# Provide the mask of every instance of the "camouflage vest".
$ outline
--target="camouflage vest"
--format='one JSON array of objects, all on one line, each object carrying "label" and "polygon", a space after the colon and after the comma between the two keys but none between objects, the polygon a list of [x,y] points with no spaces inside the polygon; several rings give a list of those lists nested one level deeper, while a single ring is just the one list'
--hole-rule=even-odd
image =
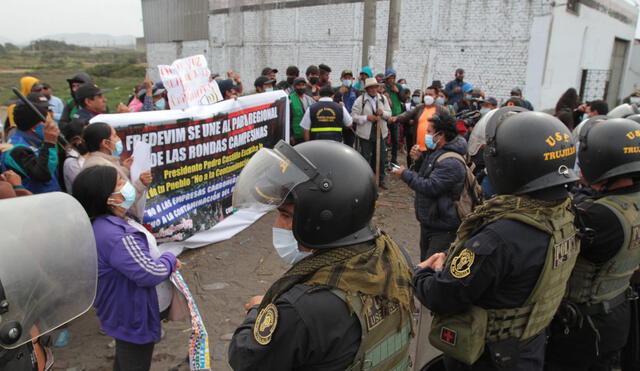
[{"label": "camouflage vest", "polygon": [[621,294],[627,289],[632,275],[640,263],[640,192],[625,195],[608,196],[591,201],[606,207],[614,213],[623,227],[624,235],[624,242],[616,255],[605,263],[597,264],[590,262],[583,258],[579,258],[567,287],[567,298],[571,301],[578,304],[595,304],[610,300]]},{"label": "camouflage vest", "polygon": [[350,295],[339,289],[330,290],[345,302],[357,316],[360,323],[362,333],[361,342],[353,363],[345,370],[349,371],[370,370],[389,370],[394,371],[407,370],[409,366],[409,349],[411,334],[411,313],[404,313],[398,304],[392,303],[380,298],[362,294]]},{"label": "camouflage vest", "polygon": [[[475,306],[465,313],[449,316],[434,316],[429,337],[431,344],[449,356],[470,365],[474,363],[484,352],[485,344],[512,338],[526,340],[541,333],[550,323],[564,295],[567,281],[570,276],[579,252],[579,241],[576,237],[576,230],[574,224],[574,215],[564,207],[550,217],[533,213],[521,212],[504,215],[500,218],[516,220],[543,231],[551,235],[543,268],[534,288],[522,307],[499,309],[487,309]],[[464,249],[465,240],[453,246],[445,264],[447,268],[452,262]]]}]

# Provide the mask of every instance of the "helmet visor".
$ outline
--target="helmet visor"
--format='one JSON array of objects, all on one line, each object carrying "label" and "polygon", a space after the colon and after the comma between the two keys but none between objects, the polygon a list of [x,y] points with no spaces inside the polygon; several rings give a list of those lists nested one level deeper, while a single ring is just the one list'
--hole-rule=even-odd
[{"label": "helmet visor", "polygon": [[[233,207],[237,210],[241,209],[262,212],[270,211],[283,204],[290,192],[298,185],[310,180],[309,170],[315,170],[314,166],[287,144],[281,142],[273,149],[262,148],[255,154],[244,168],[237,180],[233,194]],[[299,158],[291,159],[290,151],[294,152]],[[305,167],[305,161],[309,165]]]}]

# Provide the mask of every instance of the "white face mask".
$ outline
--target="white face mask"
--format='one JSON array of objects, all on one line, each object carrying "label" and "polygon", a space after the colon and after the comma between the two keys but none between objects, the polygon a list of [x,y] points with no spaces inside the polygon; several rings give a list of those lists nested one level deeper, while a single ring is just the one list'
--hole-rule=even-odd
[{"label": "white face mask", "polygon": [[424,103],[427,105],[431,105],[435,102],[434,97],[430,96],[431,95],[426,95],[424,98]]},{"label": "white face mask", "polygon": [[308,256],[312,254],[312,252],[303,252],[298,249],[298,243],[294,236],[293,231],[279,228],[273,228],[273,245],[279,255],[285,263],[293,265]]}]

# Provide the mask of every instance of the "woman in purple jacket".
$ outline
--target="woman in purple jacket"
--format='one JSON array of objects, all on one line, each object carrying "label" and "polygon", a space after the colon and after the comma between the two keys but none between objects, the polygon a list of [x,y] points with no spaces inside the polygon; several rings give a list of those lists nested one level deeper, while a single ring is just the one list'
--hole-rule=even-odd
[{"label": "woman in purple jacket", "polygon": [[136,190],[129,182],[118,174],[115,168],[107,166],[94,166],[83,170],[73,182],[73,196],[82,204],[92,221],[98,253],[98,277],[97,294],[94,304],[104,332],[116,339],[116,345],[114,370],[149,370],[153,353],[154,343],[160,340],[161,333],[158,297],[155,289],[158,284],[169,277],[173,271],[180,268],[181,264],[172,253],[167,252],[154,260],[150,255],[147,237],[125,214],[136,198]]}]

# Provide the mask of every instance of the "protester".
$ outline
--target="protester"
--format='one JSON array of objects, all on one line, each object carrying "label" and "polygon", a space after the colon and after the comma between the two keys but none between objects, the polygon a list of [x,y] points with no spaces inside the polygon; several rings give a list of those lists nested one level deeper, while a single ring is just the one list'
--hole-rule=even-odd
[{"label": "protester", "polygon": [[[351,113],[352,108],[355,101],[359,94],[359,91],[354,86],[354,79],[353,72],[347,69],[342,71],[340,81],[341,79],[341,84],[335,93],[334,98],[334,102],[342,103],[348,112]],[[343,136],[344,144],[353,147],[355,143],[355,134],[352,127],[343,129]]]},{"label": "protester", "polygon": [[354,88],[359,91],[359,95],[365,92],[366,79],[371,78],[373,77],[373,73],[371,67],[367,66],[364,66],[359,73],[359,77],[357,82],[355,83]]},{"label": "protester", "polygon": [[462,156],[467,154],[467,144],[465,140],[458,136],[454,119],[443,109],[439,109],[429,118],[425,141],[428,151],[423,153],[415,145],[411,150],[411,156],[416,161],[423,157],[419,171],[413,171],[402,167],[392,170],[394,175],[403,181],[415,192],[415,207],[416,217],[420,223],[420,257],[424,260],[436,253],[446,251],[455,238],[455,233],[461,221],[455,205],[462,193],[466,175],[466,166],[456,158],[445,158],[439,161],[439,157],[449,152],[454,152]]},{"label": "protester", "polygon": [[234,83],[234,80],[228,79],[217,82],[218,86],[224,100],[237,99],[239,96],[238,89],[239,91],[239,86]]},{"label": "protester", "polygon": [[275,81],[277,80],[277,76],[278,70],[270,67],[265,67],[262,71],[261,76],[263,76]]},{"label": "protester", "polygon": [[473,93],[473,89],[471,85],[467,84],[462,89],[463,94],[462,98],[455,103],[453,105],[456,112],[457,113],[476,110],[477,106],[477,102],[474,101]]},{"label": "protester", "polygon": [[330,67],[324,64],[320,64],[318,67],[319,71],[319,79],[318,86],[322,88],[322,87],[327,86],[331,86],[330,78],[330,74],[332,71]]},{"label": "protester", "polygon": [[577,107],[576,111],[579,113],[582,121],[586,120],[589,118],[602,115],[607,115],[609,111],[608,105],[605,101],[601,100],[593,100],[595,101],[588,102]]},{"label": "protester", "polygon": [[318,67],[314,65],[309,65],[306,71],[306,76],[308,83],[306,90],[306,94],[312,97],[317,100],[320,88],[319,83],[320,82],[319,77],[320,71]]},{"label": "protester", "polygon": [[[366,80],[365,87],[366,93],[359,96],[354,103],[352,110],[352,115],[353,119],[356,124],[356,135],[359,139],[360,147],[360,152],[370,165],[374,172],[379,174],[379,187],[386,190],[386,186],[384,182],[386,162],[386,145],[385,141],[388,135],[387,121],[391,116],[391,110],[389,100],[379,93],[379,89],[383,89],[383,86],[374,78],[370,78]],[[380,157],[376,155],[378,145],[379,149]]]},{"label": "protester", "polygon": [[286,72],[286,77],[287,75],[286,82],[287,86],[285,90],[285,92],[289,95],[293,93],[294,91],[293,85],[296,78],[298,78],[300,72],[297,66],[292,65],[287,67]]},{"label": "protester", "polygon": [[64,104],[62,100],[58,97],[52,95],[53,90],[50,84],[46,83],[42,83],[42,89],[41,93],[45,95],[49,100],[49,106],[52,113],[52,116],[55,123],[58,124],[61,116],[64,109]]},{"label": "protester", "polygon": [[76,112],[81,107],[77,100],[75,93],[80,86],[84,84],[89,84],[93,82],[91,78],[86,72],[80,72],[75,75],[67,80],[71,97],[67,101],[60,119],[59,126],[62,128],[76,116]]},{"label": "protester", "polygon": [[463,99],[466,92],[470,92],[473,88],[472,85],[463,81],[465,73],[464,69],[458,68],[455,72],[455,79],[447,83],[444,89],[444,91],[448,99],[449,104],[454,106]]},{"label": "protester", "polygon": [[[45,122],[25,104],[21,103],[17,105],[14,111],[14,117],[17,128],[9,139],[12,148],[2,154],[2,167],[13,171],[21,176],[24,187],[35,194],[62,190],[58,181],[58,174],[59,155],[56,147],[60,131],[52,120]],[[26,97],[43,115],[47,115],[49,106],[48,99],[43,94],[31,93]]]},{"label": "protester", "polygon": [[299,125],[305,113],[309,107],[315,103],[315,100],[306,94],[307,87],[307,83],[305,79],[301,77],[295,79],[293,84],[294,92],[289,95],[290,105],[290,144],[296,144],[304,141],[304,129]]},{"label": "protester", "polygon": [[497,108],[498,104],[497,100],[493,97],[488,97],[482,101],[480,111],[481,115],[485,115],[490,111]]},{"label": "protester", "polygon": [[[397,122],[404,125],[411,124],[407,131],[409,131],[411,139],[415,138],[415,143],[411,140],[411,146],[407,141],[407,166],[410,166],[413,161],[410,155],[410,151],[415,144],[419,146],[420,151],[427,151],[425,140],[428,130],[430,120],[435,113],[438,107],[433,96],[431,95],[425,95],[422,102],[416,105],[409,111],[405,112],[402,114],[391,118],[389,121]],[[412,98],[420,97],[421,92],[417,89]],[[431,88],[431,94],[435,91]]]},{"label": "protester", "polygon": [[256,93],[261,93],[273,91],[276,80],[266,76],[259,76],[254,82],[254,86],[256,90]]},{"label": "protester", "polygon": [[333,88],[329,85],[325,85],[320,90],[319,94],[320,98],[319,101],[310,106],[306,111],[300,123],[300,127],[304,129],[304,141],[320,139],[333,140],[339,142],[343,142],[343,129],[349,129],[352,125],[352,118],[344,105],[334,102],[333,96],[334,92]]},{"label": "protester", "polygon": [[[242,83],[240,74],[233,71],[233,69],[229,69],[227,72],[227,78],[232,81],[232,82],[235,87],[236,93],[238,97],[242,96],[244,89],[243,83]],[[221,77],[220,80],[216,79],[218,83],[218,84],[223,81]]]},{"label": "protester", "polygon": [[83,138],[87,146],[89,153],[84,162],[83,169],[95,166],[109,166],[113,167],[117,170],[120,177],[129,182],[134,186],[136,193],[136,205],[131,207],[132,216],[140,216],[142,210],[138,210],[137,205],[137,201],[142,197],[152,181],[152,177],[150,171],[143,172],[138,179],[131,180],[130,175],[130,168],[133,160],[132,156],[122,161],[120,157],[123,151],[123,145],[114,128],[105,123],[93,123],[85,128],[83,132]]},{"label": "protester", "polygon": [[73,184],[73,195],[84,208],[92,222],[98,253],[98,284],[94,306],[104,332],[115,339],[115,349],[114,370],[150,370],[154,344],[161,339],[160,306],[156,286],[168,278],[172,272],[181,268],[181,263],[173,253],[165,252],[156,259],[151,256],[150,245],[155,243],[155,239],[143,226],[127,217],[127,211],[136,201],[136,189],[111,166],[94,166],[85,169],[78,175]]},{"label": "protester", "polygon": [[63,176],[66,192],[70,194],[72,193],[72,185],[75,178],[80,172],[89,153],[87,146],[82,136],[85,128],[88,124],[88,120],[79,119],[75,119],[66,125],[62,132],[69,145],[66,149],[66,153],[67,155],[63,165]]},{"label": "protester", "polygon": [[12,170],[8,170],[0,174],[0,200],[15,197],[31,195],[32,193],[23,186],[21,177]]},{"label": "protester", "polygon": [[[400,84],[396,83],[396,73],[394,69],[390,69],[385,72],[384,79],[385,83],[384,87],[385,91],[390,100],[392,116],[399,116],[404,110],[404,104],[406,100],[406,96],[404,94],[404,90]],[[399,133],[398,126],[395,121],[391,121],[389,126],[391,145],[391,163],[397,163],[397,156],[399,144]]]},{"label": "protester", "polygon": [[[74,119],[85,119],[89,120],[94,117],[102,113],[107,113],[107,99],[102,95],[108,91],[100,88],[96,85],[92,83],[82,85],[74,92],[79,108],[73,116]],[[118,113],[129,113],[129,108],[122,103],[119,103],[118,108]]]},{"label": "protester", "polygon": [[515,97],[520,99],[522,100],[524,104],[524,108],[526,108],[531,111],[535,111],[531,103],[522,96],[522,90],[518,87],[516,87],[511,90],[510,95],[511,97]]},{"label": "protester", "polygon": [[165,110],[165,102],[164,97],[165,89],[157,87],[150,78],[145,78],[143,83],[143,87],[138,91],[138,97],[143,103],[140,111],[144,112],[160,110]]},{"label": "protester", "polygon": [[[4,135],[7,139],[10,135],[10,131],[15,129],[16,125],[14,114],[14,109],[16,108],[16,104],[11,104],[8,108],[7,113],[7,117],[5,121],[4,130]],[[30,76],[25,76],[20,79],[20,91],[25,97],[31,93],[32,89],[39,81],[37,78]]]}]

